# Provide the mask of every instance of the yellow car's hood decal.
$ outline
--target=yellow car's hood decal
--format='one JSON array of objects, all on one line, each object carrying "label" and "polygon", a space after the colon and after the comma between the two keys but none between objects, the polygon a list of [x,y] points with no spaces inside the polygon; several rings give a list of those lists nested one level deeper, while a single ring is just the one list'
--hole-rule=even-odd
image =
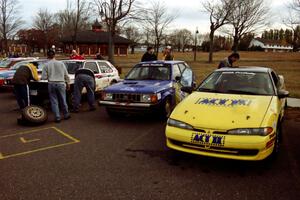
[{"label": "yellow car's hood decal", "polygon": [[224,130],[225,129],[244,128],[259,127],[263,119],[272,99],[272,96],[241,95],[226,94],[210,93],[198,92],[194,92],[178,105],[170,117],[187,123],[197,128],[208,128]]}]

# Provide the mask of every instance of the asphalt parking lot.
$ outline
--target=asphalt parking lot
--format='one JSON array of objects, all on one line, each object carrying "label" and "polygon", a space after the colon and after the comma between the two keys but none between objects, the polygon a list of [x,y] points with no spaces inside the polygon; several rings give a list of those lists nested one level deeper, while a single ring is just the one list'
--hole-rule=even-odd
[{"label": "asphalt parking lot", "polygon": [[47,124],[37,127],[23,127],[16,124],[19,111],[14,111],[17,105],[11,93],[1,91],[0,96],[0,200],[13,199],[136,199],[259,199],[300,199],[300,142],[299,138],[300,130],[300,109],[288,109],[283,128],[284,137],[281,152],[277,160],[271,163],[265,162],[246,162],[209,158],[185,154],[175,155],[165,147],[164,123],[151,117],[124,117],[124,119],[110,119],[102,107],[93,112],[83,111],[77,114],[73,114],[71,119],[58,124],[54,123],[51,115]]}]

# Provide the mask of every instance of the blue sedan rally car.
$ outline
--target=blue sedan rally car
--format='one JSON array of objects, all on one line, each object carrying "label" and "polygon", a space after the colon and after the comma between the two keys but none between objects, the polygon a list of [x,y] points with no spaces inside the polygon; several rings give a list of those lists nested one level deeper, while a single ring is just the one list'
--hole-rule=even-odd
[{"label": "blue sedan rally car", "polygon": [[194,75],[190,67],[183,61],[153,61],[149,62],[142,62],[134,66],[123,81],[105,88],[102,93],[101,100],[98,104],[105,106],[109,116],[115,116],[121,113],[152,113],[159,114],[161,117],[166,118],[170,115],[173,109],[188,93],[181,91],[181,87],[193,87],[195,83]]}]

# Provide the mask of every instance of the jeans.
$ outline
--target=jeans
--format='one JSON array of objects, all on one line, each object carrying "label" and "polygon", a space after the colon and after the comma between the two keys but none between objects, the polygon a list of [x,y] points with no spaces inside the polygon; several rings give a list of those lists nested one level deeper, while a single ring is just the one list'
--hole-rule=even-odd
[{"label": "jeans", "polygon": [[87,97],[90,108],[94,108],[95,107],[94,102],[95,104],[95,97],[94,93],[95,87],[95,80],[91,76],[84,74],[78,74],[75,79],[74,86],[74,100],[73,104],[74,110],[78,110],[79,108],[80,103],[81,99],[81,94],[83,87],[85,87],[87,91]]},{"label": "jeans", "polygon": [[14,91],[18,105],[19,105],[20,109],[22,109],[28,106],[29,106],[30,102],[29,95],[29,89],[28,85],[14,85]]},{"label": "jeans", "polygon": [[50,100],[52,112],[54,113],[56,121],[61,119],[60,115],[60,111],[59,106],[61,107],[64,117],[64,118],[69,117],[68,106],[66,100],[66,87],[65,83],[57,82],[58,83],[53,82],[49,82],[48,85],[49,98]]}]

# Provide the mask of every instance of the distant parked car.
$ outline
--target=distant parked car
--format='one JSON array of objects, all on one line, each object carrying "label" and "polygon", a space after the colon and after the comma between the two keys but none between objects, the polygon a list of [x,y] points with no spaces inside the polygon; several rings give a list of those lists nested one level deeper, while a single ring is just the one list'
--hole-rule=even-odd
[{"label": "distant parked car", "polygon": [[106,107],[106,111],[111,117],[123,113],[155,113],[164,118],[168,117],[175,106],[177,104],[188,94],[181,91],[181,87],[185,86],[188,87],[193,87],[195,83],[194,75],[190,67],[183,61],[152,61],[150,62],[142,62],[133,67],[133,68],[127,75],[124,81],[115,84],[104,89],[101,100],[99,104]]},{"label": "distant parked car", "polygon": [[39,58],[29,57],[20,57],[18,58],[6,58],[0,61],[0,71],[7,70],[9,70],[15,63],[28,60],[36,60]]},{"label": "distant parked car", "polygon": [[0,72],[0,87],[4,88],[8,88],[12,87],[12,85],[11,81],[16,71],[21,65],[25,65],[29,63],[33,63],[35,65],[39,67],[37,69],[39,74],[40,73],[42,72],[42,69],[47,61],[48,60],[27,60],[25,61],[21,61],[14,64],[9,70],[1,71]]},{"label": "distant parked car", "polygon": [[[67,94],[67,99],[70,106],[72,103],[72,97],[75,75],[76,70],[81,68],[85,68],[89,69],[93,71],[95,75],[95,80],[96,84],[95,91],[99,92],[108,86],[118,82],[120,79],[118,71],[110,62],[103,60],[64,60],[62,61],[65,65],[69,74],[71,82],[70,83],[70,90]],[[32,100],[35,104],[39,104],[43,102],[48,99],[48,81],[42,80],[38,82],[34,81],[30,83],[30,95]],[[83,91],[85,93],[85,87]]]}]

